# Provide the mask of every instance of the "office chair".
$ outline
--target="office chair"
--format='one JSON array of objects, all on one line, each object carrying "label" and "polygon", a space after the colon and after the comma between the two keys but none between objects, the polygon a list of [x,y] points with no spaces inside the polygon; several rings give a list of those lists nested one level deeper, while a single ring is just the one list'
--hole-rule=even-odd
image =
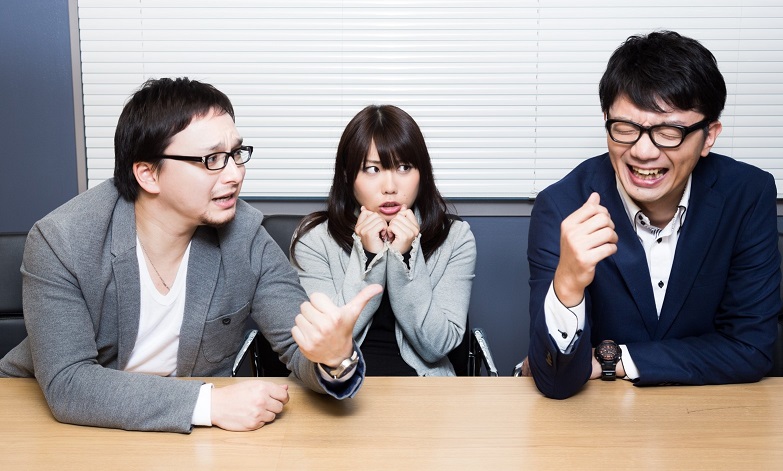
[{"label": "office chair", "polygon": [[[774,376],[779,377],[783,376],[783,310],[778,314],[777,333],[777,337],[773,352],[773,366],[771,370],[766,376]],[[779,250],[783,255],[783,233],[778,233],[778,246]],[[783,279],[781,282],[781,292],[783,292]],[[783,270],[783,258],[781,264],[781,270]]]},{"label": "office chair", "polygon": [[261,376],[258,371],[258,358],[254,346],[258,333],[258,329],[249,329],[246,333],[242,345],[235,358],[235,361],[232,368],[232,377],[241,376],[248,376],[243,369],[247,361],[249,367],[249,376],[256,377]]},{"label": "office chair", "polygon": [[[777,334],[773,352],[773,365],[771,370],[766,376],[783,377],[783,310],[778,313]],[[783,253],[783,232],[778,232],[778,248],[782,255]],[[781,291],[783,294],[783,280],[781,280]],[[781,261],[781,269],[783,272],[783,258]]]},{"label": "office chair", "polygon": [[5,233],[0,235],[0,358],[17,345],[27,336],[23,316],[22,289],[22,276],[20,271],[27,233]]},{"label": "office chair", "polygon": [[771,370],[766,376],[783,377],[783,320],[780,313],[777,325],[777,337],[773,353],[773,366]]},{"label": "office chair", "polygon": [[[481,375],[482,367],[488,376],[499,376],[484,330],[478,327],[466,329],[462,342],[448,355],[457,376],[476,376]],[[235,370],[240,367],[245,357],[249,356],[255,365],[250,367],[254,375],[261,376],[287,376],[291,373],[278,358],[266,339],[261,335],[253,334],[249,331],[248,335],[253,337],[244,343],[244,349],[239,352]],[[290,259],[290,245],[293,234],[303,216],[299,215],[279,214],[264,217],[262,225]]]}]

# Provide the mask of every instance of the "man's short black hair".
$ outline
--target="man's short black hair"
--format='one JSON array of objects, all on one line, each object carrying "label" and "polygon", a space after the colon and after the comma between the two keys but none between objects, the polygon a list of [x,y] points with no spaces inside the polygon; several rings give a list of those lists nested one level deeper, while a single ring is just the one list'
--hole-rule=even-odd
[{"label": "man's short black hair", "polygon": [[602,110],[605,114],[617,99],[624,96],[643,111],[666,112],[661,105],[667,105],[676,109],[697,111],[710,120],[718,120],[724,107],[727,93],[724,79],[718,68],[714,55],[697,41],[671,31],[658,31],[645,36],[630,36],[612,55],[599,85],[599,94]]},{"label": "man's short black hair", "polygon": [[234,119],[234,110],[228,97],[211,85],[184,77],[175,79],[165,78],[148,80],[127,102],[119,118],[114,138],[115,162],[114,183],[122,197],[129,201],[135,201],[139,193],[139,186],[133,174],[133,165],[137,162],[148,162],[157,167],[162,163],[161,156],[175,135],[185,129],[195,117],[205,116],[214,110],[220,113],[227,113]]}]

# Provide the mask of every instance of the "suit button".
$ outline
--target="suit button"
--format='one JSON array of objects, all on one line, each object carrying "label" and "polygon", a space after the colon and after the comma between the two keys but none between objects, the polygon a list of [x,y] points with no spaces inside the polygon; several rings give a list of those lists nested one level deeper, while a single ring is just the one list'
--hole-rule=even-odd
[{"label": "suit button", "polygon": [[226,318],[222,320],[223,325],[229,325],[231,323],[231,319],[230,318]]}]

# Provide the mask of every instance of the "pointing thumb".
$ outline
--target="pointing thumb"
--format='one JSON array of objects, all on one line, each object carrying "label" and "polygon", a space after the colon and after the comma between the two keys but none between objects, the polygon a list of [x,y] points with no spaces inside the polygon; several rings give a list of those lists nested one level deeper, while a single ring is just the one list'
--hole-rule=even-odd
[{"label": "pointing thumb", "polygon": [[371,284],[363,289],[349,302],[344,307],[344,312],[352,317],[354,321],[358,319],[359,315],[369,301],[375,296],[379,294],[383,291],[383,287],[378,284]]}]

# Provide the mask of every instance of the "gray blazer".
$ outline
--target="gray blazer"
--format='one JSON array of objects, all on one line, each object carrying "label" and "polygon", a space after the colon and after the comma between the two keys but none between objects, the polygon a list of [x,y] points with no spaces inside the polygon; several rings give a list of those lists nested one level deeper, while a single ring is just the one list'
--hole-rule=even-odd
[{"label": "gray blazer", "polygon": [[[454,376],[454,369],[446,355],[462,341],[465,331],[476,258],[475,240],[467,222],[454,221],[446,240],[426,262],[420,247],[420,235],[413,243],[408,269],[403,261],[402,255],[388,246],[372,260],[369,267],[365,269],[367,259],[359,238],[356,234],[351,252],[347,254],[328,233],[326,221],[302,236],[295,251],[301,283],[308,293],[319,292],[328,294],[336,304],[343,305],[368,284],[378,283],[387,289],[396,321],[395,331],[402,358],[421,376]],[[354,328],[354,339],[361,345],[371,324],[373,315],[380,305],[381,296],[375,296],[364,308]]]},{"label": "gray blazer", "polygon": [[[111,179],[78,196],[37,222],[28,234],[22,266],[24,315],[29,337],[0,361],[0,376],[23,377],[35,376],[56,419],[63,422],[125,429],[190,432],[191,417],[202,382],[124,372],[137,335],[140,309],[140,285],[136,247],[134,204],[121,199]],[[341,398],[354,395],[362,382],[364,364],[348,383],[327,386],[312,363],[302,355],[290,332],[301,303],[307,298],[283,252],[261,226],[262,214],[240,200],[235,220],[220,229],[201,226],[193,236],[188,268],[185,311],[181,332],[176,371],[178,376],[228,376],[244,335],[247,317],[251,317],[291,371],[311,389]]]}]

